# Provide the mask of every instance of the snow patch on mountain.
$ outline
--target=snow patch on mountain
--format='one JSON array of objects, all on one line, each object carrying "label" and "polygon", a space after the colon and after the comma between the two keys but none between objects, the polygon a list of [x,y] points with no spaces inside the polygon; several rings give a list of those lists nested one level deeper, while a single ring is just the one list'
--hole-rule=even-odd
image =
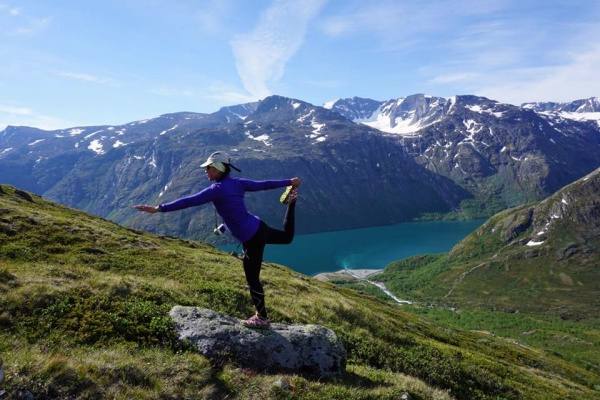
[{"label": "snow patch on mountain", "polygon": [[[311,109],[309,112],[297,118],[296,121],[300,123],[304,124],[306,120],[314,115],[315,111],[315,109]],[[313,119],[314,121],[314,118]]]},{"label": "snow patch on mountain", "polygon": [[356,120],[353,122],[361,123],[384,132],[403,135],[407,135],[411,136],[419,132],[419,130],[431,125],[437,121],[431,123],[423,124],[419,121],[414,121],[414,112],[411,112],[411,117],[404,119],[399,117],[394,119],[387,115],[379,108],[373,114],[369,119]]},{"label": "snow patch on mountain", "polygon": [[120,147],[128,145],[126,144],[128,143],[124,143],[119,140],[117,140],[117,141],[113,143],[112,147],[115,148],[116,148]]},{"label": "snow patch on mountain", "polygon": [[152,167],[155,168],[157,167],[156,159],[154,151],[153,150],[151,157],[151,158],[148,164]]},{"label": "snow patch on mountain", "polygon": [[35,140],[35,141],[28,144],[28,146],[33,146],[37,144],[46,140],[47,139],[37,139],[39,140]]},{"label": "snow patch on mountain", "polygon": [[591,120],[596,121],[600,121],[600,112],[560,112],[558,115],[566,119],[574,120],[579,121],[586,121]]},{"label": "snow patch on mountain", "polygon": [[538,241],[530,240],[526,245],[531,247],[536,246],[542,245],[545,242],[543,241]]},{"label": "snow patch on mountain", "polygon": [[105,153],[102,143],[97,139],[91,141],[87,148],[99,155],[101,155]]},{"label": "snow patch on mountain", "polygon": [[74,136],[78,135],[84,132],[86,130],[84,129],[78,128],[74,128],[68,131],[69,135]]},{"label": "snow patch on mountain", "polygon": [[103,129],[101,129],[96,131],[95,131],[85,136],[84,135],[84,139],[87,139],[94,135],[103,131]]},{"label": "snow patch on mountain", "polygon": [[169,181],[163,188],[161,191],[158,196],[159,198],[162,197],[162,196],[168,189],[172,183],[172,181]]},{"label": "snow patch on mountain", "polygon": [[164,130],[158,134],[160,135],[158,136],[161,136],[171,131],[172,131],[178,127],[178,124],[175,124],[174,126],[166,130]]},{"label": "snow patch on mountain", "polygon": [[332,100],[331,100],[324,103],[323,107],[331,110],[337,101],[341,99],[337,98]]},{"label": "snow patch on mountain", "polygon": [[246,131],[245,134],[247,137],[253,140],[262,142],[264,145],[268,146],[272,146],[272,144],[270,141],[271,139],[269,135],[265,134],[263,134],[258,136],[254,136],[248,131]]},{"label": "snow patch on mountain", "polygon": [[496,112],[489,108],[484,108],[480,105],[466,105],[465,108],[470,110],[471,111],[476,112],[482,114],[486,114],[491,115],[497,118],[499,118],[503,117],[504,113],[505,112]]}]

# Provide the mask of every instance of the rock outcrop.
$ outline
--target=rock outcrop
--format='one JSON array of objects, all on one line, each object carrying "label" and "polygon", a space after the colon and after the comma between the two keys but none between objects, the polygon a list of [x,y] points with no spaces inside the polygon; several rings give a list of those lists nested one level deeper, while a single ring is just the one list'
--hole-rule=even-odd
[{"label": "rock outcrop", "polygon": [[273,323],[269,330],[251,329],[242,325],[240,320],[208,309],[192,307],[175,306],[169,313],[175,324],[179,339],[190,341],[200,353],[214,360],[230,360],[241,366],[261,371],[297,373],[320,377],[331,377],[345,372],[346,352],[342,344],[333,331],[318,325],[293,325]]}]

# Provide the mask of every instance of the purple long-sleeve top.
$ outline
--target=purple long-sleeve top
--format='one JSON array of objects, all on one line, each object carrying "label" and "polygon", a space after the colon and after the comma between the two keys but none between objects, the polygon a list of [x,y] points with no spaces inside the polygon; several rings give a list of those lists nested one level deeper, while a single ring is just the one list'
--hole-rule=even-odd
[{"label": "purple long-sleeve top", "polygon": [[244,195],[246,191],[258,191],[278,188],[291,185],[291,179],[256,181],[240,178],[226,177],[221,180],[214,183],[196,194],[178,199],[172,202],[159,204],[159,212],[168,212],[201,205],[209,202],[213,203],[218,213],[222,218],[230,232],[239,240],[243,243],[252,238],[259,228],[260,220],[257,216],[250,214],[247,210],[244,201]]}]

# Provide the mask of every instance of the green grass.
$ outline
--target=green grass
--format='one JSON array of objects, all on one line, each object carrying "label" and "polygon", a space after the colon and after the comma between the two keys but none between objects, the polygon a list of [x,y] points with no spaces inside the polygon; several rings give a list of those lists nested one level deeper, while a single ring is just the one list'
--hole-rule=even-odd
[{"label": "green grass", "polygon": [[514,340],[521,344],[546,350],[550,353],[575,363],[592,372],[600,375],[600,320],[572,321],[541,314],[515,313],[508,313],[484,310],[454,310],[431,307],[406,306],[407,310],[418,315],[424,316],[438,324],[460,329],[484,331],[494,335]]},{"label": "green grass", "polygon": [[[527,218],[528,205],[497,214],[457,245],[448,254],[421,255],[390,263],[382,274],[372,278],[384,282],[389,289],[399,297],[445,306],[476,308],[512,312],[516,311],[548,314],[574,320],[600,318],[600,284],[597,267],[600,260],[597,251],[590,250],[600,246],[599,237],[588,240],[582,244],[581,233],[568,221],[554,224],[552,234],[539,249],[524,246],[533,231],[531,227],[521,231],[517,229]],[[561,258],[560,253],[574,243],[579,243],[579,253],[569,258]],[[509,237],[513,229],[516,233]]]},{"label": "green grass", "polygon": [[[34,198],[32,202],[3,185],[0,200],[0,352],[7,377],[2,387],[13,397],[20,390],[28,390],[37,397],[84,398],[336,398],[344,399],[395,398],[406,391],[415,399],[545,399],[552,398],[593,399],[597,396],[598,375],[548,352],[524,348],[494,337],[438,325],[382,300],[304,276],[282,266],[264,264],[262,276],[271,318],[280,323],[317,323],[332,328],[343,341],[349,355],[348,372],[339,379],[324,381],[293,375],[271,375],[244,370],[230,364],[211,362],[175,340],[166,312],[175,304],[208,307],[243,319],[253,312],[240,261],[203,243],[155,236],[121,227],[107,221]],[[284,386],[275,384],[280,379],[286,382]]]}]

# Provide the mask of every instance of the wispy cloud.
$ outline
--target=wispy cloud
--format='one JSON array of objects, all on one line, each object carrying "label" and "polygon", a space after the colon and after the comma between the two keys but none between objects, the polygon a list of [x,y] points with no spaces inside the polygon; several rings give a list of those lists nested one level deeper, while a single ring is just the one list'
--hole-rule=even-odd
[{"label": "wispy cloud", "polygon": [[154,88],[149,90],[149,93],[161,96],[168,97],[193,97],[197,94],[194,91],[188,88],[177,88],[169,86],[159,86],[161,87]]},{"label": "wispy cloud", "polygon": [[5,13],[12,16],[16,16],[20,15],[21,12],[19,8],[5,4],[0,3],[0,13]]},{"label": "wispy cloud", "polygon": [[5,105],[0,104],[0,130],[5,129],[7,125],[20,126],[28,126],[42,129],[51,130],[63,128],[70,126],[76,126],[76,124],[61,118],[37,113],[32,109],[28,107]]},{"label": "wispy cloud", "polygon": [[8,32],[11,36],[32,36],[42,32],[49,27],[53,17],[43,17],[41,18],[29,18],[21,25],[17,27],[13,30]]},{"label": "wispy cloud", "polygon": [[533,68],[511,69],[499,71],[478,84],[474,83],[474,91],[487,97],[514,104],[518,104],[529,101],[568,101],[600,95],[600,80],[598,74],[600,70],[600,45],[597,44],[579,53],[572,54],[570,60],[563,64],[537,67]]},{"label": "wispy cloud", "polygon": [[55,74],[61,77],[72,80],[87,82],[92,83],[104,85],[118,86],[118,84],[115,80],[111,78],[101,77],[96,75],[85,73],[74,72],[64,71],[59,71]]},{"label": "wispy cloud", "polygon": [[293,0],[275,0],[268,9],[263,12],[257,25],[252,32],[238,35],[230,42],[235,57],[237,70],[244,87],[254,99],[262,98],[271,94],[270,85],[280,80],[285,72],[286,64],[302,45],[308,23],[319,11],[326,0],[309,0],[300,2]]},{"label": "wispy cloud", "polygon": [[33,111],[29,108],[23,107],[19,107],[4,105],[0,104],[0,113],[14,115],[32,115]]},{"label": "wispy cloud", "polygon": [[444,84],[471,81],[480,77],[480,74],[469,72],[458,72],[456,73],[451,73],[438,75],[428,80],[428,82],[434,84]]},{"label": "wispy cloud", "polygon": [[5,3],[0,3],[0,25],[2,25],[2,29],[1,34],[11,37],[12,36],[32,36],[45,30],[50,25],[52,18],[48,16],[45,17],[33,16],[24,13],[22,9]]},{"label": "wispy cloud", "polygon": [[[367,34],[372,40],[372,50],[396,53],[415,64],[417,73],[424,80],[422,90],[444,95],[473,93],[515,104],[543,99],[564,101],[600,94],[600,80],[597,73],[600,69],[600,47],[592,39],[600,35],[600,26],[597,22],[600,15],[600,7],[594,4],[562,3],[547,8],[539,7],[535,15],[531,15],[531,4],[517,0],[487,1],[461,0],[451,1],[443,0],[425,3],[384,1],[378,2],[352,2],[337,14],[323,19],[320,26],[325,34],[337,39],[363,39]],[[579,15],[578,19],[556,19],[562,13]]]},{"label": "wispy cloud", "polygon": [[256,98],[248,94],[238,87],[219,81],[213,81],[211,84],[201,89],[194,89],[169,85],[164,85],[148,90],[148,93],[165,97],[185,97],[189,99],[194,99],[198,100],[202,99],[209,100],[217,106],[222,106],[250,102],[256,100]]},{"label": "wispy cloud", "polygon": [[340,80],[320,80],[308,79],[304,81],[304,82],[309,85],[320,88],[335,89],[342,87],[345,83]]},{"label": "wispy cloud", "polygon": [[257,100],[256,97],[245,92],[239,88],[232,85],[221,82],[215,82],[210,85],[202,95],[205,98],[216,102],[220,106],[221,106],[251,102]]},{"label": "wispy cloud", "polygon": [[502,7],[506,0],[487,2],[475,0],[444,0],[432,2],[400,2],[393,0],[385,0],[377,2],[366,2],[362,1],[348,2],[345,10],[324,19],[321,23],[321,28],[325,34],[335,37],[369,33],[376,35],[380,40],[393,42],[401,38],[406,38],[422,32],[438,32],[445,29],[457,15],[465,17],[490,14]]},{"label": "wispy cloud", "polygon": [[208,0],[202,5],[200,12],[195,13],[194,18],[199,24],[200,29],[205,32],[215,34],[223,33],[224,27],[224,21],[229,13],[230,13],[233,6],[229,0]]}]

